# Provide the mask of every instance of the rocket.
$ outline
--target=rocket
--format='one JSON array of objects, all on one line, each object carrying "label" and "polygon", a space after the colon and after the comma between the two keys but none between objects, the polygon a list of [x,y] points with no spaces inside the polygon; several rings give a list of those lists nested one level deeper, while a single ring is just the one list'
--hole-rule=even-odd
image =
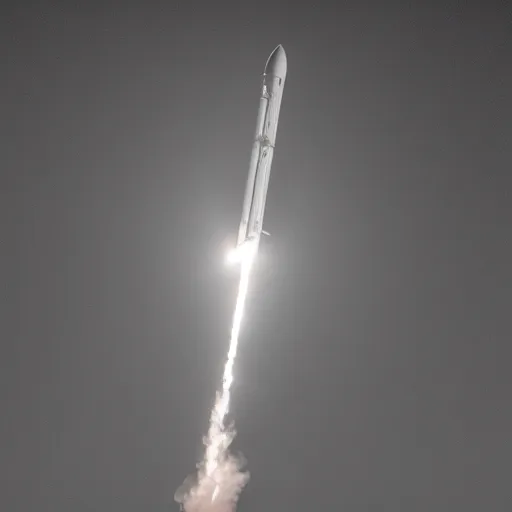
[{"label": "rocket", "polygon": [[280,44],[271,54],[267,61],[264,72],[255,132],[245,193],[241,220],[238,235],[237,248],[241,247],[246,241],[254,241],[257,247],[262,233],[269,234],[263,231],[263,219],[270,175],[281,103],[287,71],[287,64],[286,53]]}]

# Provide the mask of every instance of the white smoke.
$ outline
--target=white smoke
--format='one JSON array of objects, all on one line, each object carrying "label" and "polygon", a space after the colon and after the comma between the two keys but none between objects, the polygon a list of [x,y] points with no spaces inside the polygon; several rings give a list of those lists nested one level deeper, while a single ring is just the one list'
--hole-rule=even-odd
[{"label": "white smoke", "polygon": [[249,473],[244,471],[245,461],[241,455],[235,456],[229,452],[229,447],[236,434],[233,426],[226,426],[225,421],[229,410],[233,377],[233,368],[237,353],[238,343],[241,325],[248,288],[251,269],[257,250],[257,244],[246,244],[241,249],[241,270],[238,294],[234,314],[229,348],[223,374],[222,389],[218,394],[211,413],[209,430],[204,439],[205,449],[205,455],[203,460],[198,466],[197,475],[192,475],[186,479],[183,485],[176,491],[175,500],[179,502],[185,512],[234,512],[241,491],[249,479]]},{"label": "white smoke", "polygon": [[[212,475],[207,474],[203,463],[199,465],[197,474],[191,479],[193,484],[189,490],[185,492],[183,496],[176,496],[177,501],[181,502],[184,512],[234,512],[239,496],[249,479],[249,473],[244,470],[245,460],[241,454],[235,455],[229,452],[226,446]],[[235,431],[231,430],[229,434],[230,440],[234,439]]]}]

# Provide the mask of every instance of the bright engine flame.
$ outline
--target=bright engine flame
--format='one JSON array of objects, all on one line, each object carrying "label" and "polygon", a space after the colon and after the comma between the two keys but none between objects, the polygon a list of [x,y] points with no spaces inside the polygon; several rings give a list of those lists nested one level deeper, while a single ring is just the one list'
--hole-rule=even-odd
[{"label": "bright engine flame", "polygon": [[228,251],[226,258],[227,263],[231,264],[240,263],[244,265],[247,260],[253,260],[255,255],[256,249],[256,245],[253,240],[249,240]]}]

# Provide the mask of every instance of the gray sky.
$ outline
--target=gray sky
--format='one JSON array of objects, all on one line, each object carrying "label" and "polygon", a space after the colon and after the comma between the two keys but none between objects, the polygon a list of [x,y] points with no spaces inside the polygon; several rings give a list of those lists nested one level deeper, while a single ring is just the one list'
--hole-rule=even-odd
[{"label": "gray sky", "polygon": [[512,275],[511,12],[477,1],[463,8],[375,7],[378,3],[352,2],[299,6],[299,2],[105,2],[23,4],[4,9],[0,37],[3,54],[0,209],[2,306],[0,324],[1,461],[0,508],[14,512],[143,512],[175,509],[172,494],[198,460],[227,346],[237,275],[224,266],[224,251],[236,238],[258,104],[260,76],[269,53],[281,42],[288,55],[288,69],[265,221],[273,237],[264,240],[249,300],[236,370],[233,411],[239,433],[235,446],[247,456],[252,477],[242,496],[238,511],[502,511],[511,506],[510,467],[512,460],[510,390]]}]

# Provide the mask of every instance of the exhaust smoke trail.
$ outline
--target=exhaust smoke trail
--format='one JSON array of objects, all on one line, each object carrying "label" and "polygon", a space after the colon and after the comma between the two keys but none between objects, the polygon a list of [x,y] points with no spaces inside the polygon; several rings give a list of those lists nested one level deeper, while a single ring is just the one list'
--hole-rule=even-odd
[{"label": "exhaust smoke trail", "polygon": [[231,512],[235,507],[239,494],[249,478],[248,472],[242,472],[244,461],[228,452],[228,448],[235,436],[233,425],[226,425],[226,416],[229,411],[231,395],[231,387],[234,379],[233,369],[237,353],[241,325],[249,285],[251,270],[255,259],[258,243],[248,242],[238,249],[236,256],[241,264],[239,285],[232,325],[229,348],[223,374],[222,389],[217,394],[215,403],[211,413],[208,433],[203,440],[206,448],[204,459],[198,466],[197,480],[194,486],[190,485],[190,480],[186,479],[181,488],[176,491],[175,500],[182,504],[182,509],[186,512]]},{"label": "exhaust smoke trail", "polygon": [[207,447],[205,460],[207,476],[212,477],[218,463],[219,456],[225,451],[227,447],[226,442],[230,442],[229,437],[229,432],[225,430],[224,422],[229,409],[231,394],[231,386],[233,382],[233,367],[237,353],[239,336],[241,325],[249,283],[250,274],[255,255],[253,246],[247,246],[247,250],[242,258],[240,279],[232,326],[229,349],[223,375],[222,390],[218,396],[210,418],[210,427],[207,439]]}]

